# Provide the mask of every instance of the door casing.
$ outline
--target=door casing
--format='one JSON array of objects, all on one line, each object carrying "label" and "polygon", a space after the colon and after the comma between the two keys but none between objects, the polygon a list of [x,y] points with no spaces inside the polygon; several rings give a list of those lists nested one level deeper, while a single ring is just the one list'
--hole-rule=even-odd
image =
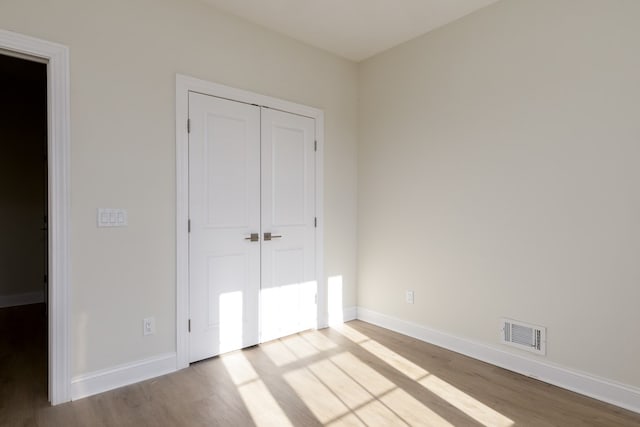
[{"label": "door casing", "polygon": [[66,46],[0,29],[0,48],[8,53],[47,62],[47,110],[48,190],[49,203],[48,208],[48,280],[49,290],[48,309],[49,317],[48,394],[50,403],[55,405],[69,401],[71,397],[71,370],[70,301],[71,294],[70,273],[70,155],[69,62],[69,51]]},{"label": "door casing", "polygon": [[187,368],[189,364],[188,322],[189,318],[189,251],[188,220],[189,204],[188,131],[187,127],[188,113],[188,95],[190,91],[266,107],[313,118],[316,122],[316,130],[317,152],[315,157],[317,230],[315,243],[317,292],[318,292],[318,328],[327,327],[327,287],[324,275],[323,256],[324,216],[323,202],[324,112],[319,109],[227,86],[177,74],[176,79],[176,299],[176,351],[177,369]]}]

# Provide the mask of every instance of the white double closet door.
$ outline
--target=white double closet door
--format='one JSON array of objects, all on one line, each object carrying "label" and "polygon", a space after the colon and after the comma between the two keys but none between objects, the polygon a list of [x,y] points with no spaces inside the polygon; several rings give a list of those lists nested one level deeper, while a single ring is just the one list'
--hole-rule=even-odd
[{"label": "white double closet door", "polygon": [[206,95],[189,92],[189,215],[190,219],[189,256],[190,363],[202,359],[315,327],[317,321],[315,251],[315,120],[308,117]]}]

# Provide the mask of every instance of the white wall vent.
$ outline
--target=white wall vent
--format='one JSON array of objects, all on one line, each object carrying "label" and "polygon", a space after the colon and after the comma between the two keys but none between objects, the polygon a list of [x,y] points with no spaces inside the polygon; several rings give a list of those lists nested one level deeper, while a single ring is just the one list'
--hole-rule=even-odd
[{"label": "white wall vent", "polygon": [[546,355],[546,328],[526,323],[505,318],[501,318],[501,323],[500,338],[502,343],[531,352],[542,355]]}]

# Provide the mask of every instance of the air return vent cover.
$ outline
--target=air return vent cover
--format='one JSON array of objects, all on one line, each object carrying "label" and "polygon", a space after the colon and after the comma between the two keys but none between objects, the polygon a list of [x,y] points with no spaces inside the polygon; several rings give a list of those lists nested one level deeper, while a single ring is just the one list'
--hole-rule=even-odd
[{"label": "air return vent cover", "polygon": [[546,328],[509,319],[503,318],[501,322],[500,338],[502,343],[527,351],[542,355],[546,355]]}]

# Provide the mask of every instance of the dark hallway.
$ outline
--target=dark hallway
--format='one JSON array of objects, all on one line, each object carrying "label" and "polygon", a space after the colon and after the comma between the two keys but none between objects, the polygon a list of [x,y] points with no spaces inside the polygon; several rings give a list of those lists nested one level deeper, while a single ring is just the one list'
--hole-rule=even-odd
[{"label": "dark hallway", "polygon": [[[47,64],[0,54],[0,307],[0,425],[29,425],[37,407],[48,406],[47,375],[48,371],[47,296],[47,106]],[[13,418],[19,413],[19,420]]]},{"label": "dark hallway", "polygon": [[38,408],[49,406],[47,395],[47,320],[44,304],[40,303],[0,309],[0,425],[5,426],[32,425]]}]

